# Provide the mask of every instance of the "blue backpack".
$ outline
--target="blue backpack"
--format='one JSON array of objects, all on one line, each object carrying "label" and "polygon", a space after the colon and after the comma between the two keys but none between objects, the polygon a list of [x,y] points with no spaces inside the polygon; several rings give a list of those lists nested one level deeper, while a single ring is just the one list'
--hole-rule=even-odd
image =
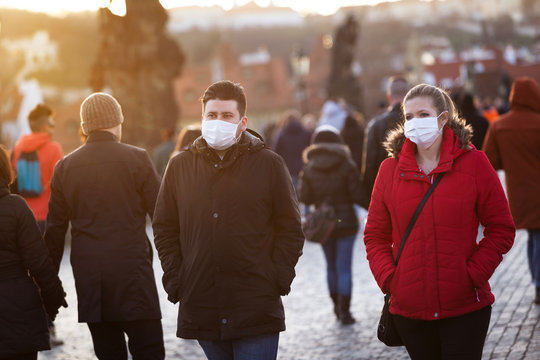
[{"label": "blue backpack", "polygon": [[21,152],[16,165],[17,177],[17,192],[22,196],[28,198],[36,197],[40,196],[43,191],[41,180],[41,174],[38,154],[37,150],[30,152]]}]

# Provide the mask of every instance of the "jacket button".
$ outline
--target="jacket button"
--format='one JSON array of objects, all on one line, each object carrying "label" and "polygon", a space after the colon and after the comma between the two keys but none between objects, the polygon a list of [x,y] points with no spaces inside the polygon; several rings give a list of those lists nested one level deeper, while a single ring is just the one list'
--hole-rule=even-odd
[{"label": "jacket button", "polygon": [[438,317],[440,315],[436,312],[434,315],[434,317]]},{"label": "jacket button", "polygon": [[400,176],[403,177],[404,175],[404,173],[401,173]]},{"label": "jacket button", "polygon": [[215,169],[216,168],[220,165],[216,163],[214,165]]},{"label": "jacket button", "polygon": [[220,216],[219,215],[217,212],[213,214],[213,218],[217,218],[216,219]]},{"label": "jacket button", "polygon": [[420,175],[420,178],[424,178],[424,175]]},{"label": "jacket button", "polygon": [[416,174],[413,175],[415,178],[419,176]]},{"label": "jacket button", "polygon": [[227,319],[225,318],[224,317],[221,321],[221,323],[225,325],[226,323],[227,325]]}]

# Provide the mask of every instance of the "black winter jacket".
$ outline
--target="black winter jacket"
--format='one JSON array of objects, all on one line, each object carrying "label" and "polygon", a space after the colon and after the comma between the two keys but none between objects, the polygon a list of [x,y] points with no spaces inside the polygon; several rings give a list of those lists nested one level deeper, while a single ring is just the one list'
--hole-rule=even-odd
[{"label": "black winter jacket", "polygon": [[302,157],[302,153],[305,148],[309,146],[311,139],[312,133],[303,127],[300,121],[291,121],[279,132],[275,147],[274,149],[276,153],[282,156],[292,177],[297,177],[303,166]]},{"label": "black winter jacket", "polygon": [[379,168],[382,162],[389,156],[383,145],[388,132],[396,128],[399,123],[403,121],[403,117],[400,103],[393,105],[392,109],[370,121],[366,129],[364,143],[363,160],[361,172],[363,184],[370,199]]},{"label": "black winter jacket", "polygon": [[180,302],[177,332],[177,337],[213,340],[226,340],[285,331],[284,311],[280,296],[288,293],[295,274],[294,268],[300,255],[304,240],[296,195],[287,169],[281,157],[265,147],[264,142],[244,131],[239,144],[233,146],[221,160],[215,151],[210,148],[202,137],[198,138],[188,151],[182,152],[172,158],[165,173],[158,197],[153,222],[156,246],[164,272],[163,284],[171,302]]},{"label": "black winter jacket", "polygon": [[68,222],[72,225],[71,261],[78,298],[79,322],[125,321],[161,319],[158,295],[152,265],[152,248],[146,233],[146,215],[152,215],[159,186],[159,177],[147,152],[143,149],[120,143],[112,133],[98,131],[90,134],[85,144],[58,162],[51,183],[51,194],[45,239],[57,268],[60,264]]},{"label": "black winter jacket", "polygon": [[336,237],[341,237],[353,235],[357,233],[359,225],[353,203],[368,208],[368,200],[360,180],[360,173],[351,157],[348,145],[333,143],[317,143],[307,148],[304,152],[304,161],[306,165],[300,176],[298,193],[300,201],[305,204],[318,206],[322,201],[327,200],[333,205],[339,220],[331,236]]},{"label": "black winter jacket", "polygon": [[12,357],[30,352],[50,349],[49,335],[44,306],[54,315],[64,300],[64,292],[33,214],[23,198],[9,194],[7,183],[0,179],[0,358]]}]

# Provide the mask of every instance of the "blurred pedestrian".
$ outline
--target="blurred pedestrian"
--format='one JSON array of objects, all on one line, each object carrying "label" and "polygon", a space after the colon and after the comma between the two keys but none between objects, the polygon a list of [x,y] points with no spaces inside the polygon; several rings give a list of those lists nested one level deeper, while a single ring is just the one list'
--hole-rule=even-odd
[{"label": "blurred pedestrian", "polygon": [[387,92],[387,96],[390,106],[386,112],[371,120],[368,124],[365,132],[363,158],[361,171],[363,183],[369,196],[371,195],[380,164],[389,156],[384,148],[383,144],[386,137],[389,132],[397,127],[403,120],[401,108],[401,103],[409,88],[408,81],[403,77],[399,76],[395,76],[388,79]]},{"label": "blurred pedestrian", "polygon": [[180,302],[177,331],[178,338],[197,339],[208,359],[256,359],[261,360],[276,359],[280,332],[285,330],[284,311],[280,296],[288,294],[295,274],[294,268],[301,253],[304,239],[296,195],[283,159],[266,147],[262,140],[247,131],[246,100],[243,86],[224,79],[207,88],[202,98],[202,137],[198,138],[190,149],[172,158],[167,169],[159,192],[153,224],[155,243],[164,272],[163,283],[170,302]]},{"label": "blurred pedestrian", "polygon": [[82,130],[88,136],[86,143],[65,157],[57,164],[51,183],[51,194],[45,239],[58,271],[63,253],[66,231],[70,222],[72,227],[71,260],[78,299],[79,321],[87,323],[93,340],[95,354],[100,359],[128,359],[125,337],[127,333],[129,350],[134,359],[161,359],[165,358],[159,301],[152,265],[152,248],[146,233],[146,214],[152,216],[159,185],[159,177],[147,152],[143,149],[121,143],[123,117],[121,107],[113,96],[103,93],[93,93],[82,102],[80,112]]},{"label": "blurred pedestrian", "polygon": [[350,151],[340,135],[337,129],[329,125],[322,125],[316,129],[313,139],[313,144],[304,151],[304,161],[306,165],[300,176],[298,193],[300,201],[305,204],[319,206],[325,201],[333,207],[338,221],[329,239],[322,246],[327,264],[327,283],[330,296],[333,302],[335,315],[346,326],[356,321],[350,313],[350,306],[352,290],[352,265],[353,247],[359,227],[359,223],[353,204],[357,204],[367,208],[367,197],[360,182],[359,172],[351,156]]},{"label": "blurred pedestrian", "polygon": [[201,136],[201,131],[200,126],[191,125],[182,129],[179,134],[177,139],[173,153],[171,154],[171,158],[177,154],[182,151],[188,151],[189,148],[198,137]]},{"label": "blurred pedestrian", "polygon": [[303,126],[301,122],[301,114],[295,110],[289,110],[283,113],[283,126],[278,135],[274,147],[274,151],[278,154],[283,157],[288,170],[296,190],[298,183],[298,176],[303,166],[302,153],[310,144],[311,133],[306,129]]},{"label": "blurred pedestrian", "polygon": [[482,105],[482,113],[489,123],[491,123],[496,119],[498,118],[499,114],[497,108],[493,105],[491,97],[487,96],[483,98]]},{"label": "blurred pedestrian", "polygon": [[321,110],[321,114],[317,126],[328,125],[332,126],[340,131],[342,131],[345,125],[345,121],[348,115],[347,106],[345,102],[342,98],[331,95],[325,102]]},{"label": "blurred pedestrian", "polygon": [[64,290],[56,272],[31,209],[21,197],[10,194],[9,187],[13,180],[13,174],[6,150],[0,145],[0,227],[1,231],[0,252],[0,359],[37,360],[37,351],[51,349],[47,318],[54,320],[61,305],[67,307]]},{"label": "blurred pedestrian", "polygon": [[310,132],[312,135],[314,131],[317,126],[317,120],[316,116],[311,113],[307,113],[302,116],[301,121],[304,128]]},{"label": "blurred pedestrian", "polygon": [[349,112],[345,120],[344,126],[340,133],[342,137],[344,142],[348,147],[350,151],[352,158],[356,165],[359,170],[362,168],[364,135],[366,126],[365,125],[365,120],[362,114],[358,112]]},{"label": "blurred pedestrian", "polygon": [[[458,115],[452,100],[444,90],[427,84],[420,84],[411,89],[403,100],[403,111],[406,122],[390,133],[385,144],[391,157],[382,163],[372,195],[364,237],[370,268],[381,290],[391,294],[389,309],[394,316],[394,324],[408,352],[412,359],[481,359],[483,347],[489,324],[494,297],[490,290],[489,279],[514,241],[515,229],[504,192],[498,177],[484,154],[470,146],[471,128]],[[415,210],[434,179],[443,175],[440,184],[426,202],[404,245],[397,268],[395,262],[404,233]],[[484,225],[483,238],[477,243],[478,224]]]},{"label": "blurred pedestrian", "polygon": [[[17,192],[26,200],[36,219],[42,233],[44,232],[48,209],[48,204],[50,196],[50,183],[56,163],[62,158],[62,150],[60,144],[52,140],[55,123],[52,117],[53,113],[51,108],[44,104],[39,104],[28,114],[28,120],[31,131],[31,134],[23,135],[16,143],[13,150],[12,159],[12,165],[17,177]],[[17,173],[17,167],[21,167],[23,162],[27,164],[36,161],[36,167],[39,171],[35,173],[38,177],[40,188],[42,189],[32,192],[24,186],[33,183],[32,172]],[[31,158],[35,155],[36,158]]]},{"label": "blurred pedestrian", "polygon": [[458,110],[460,114],[465,120],[467,124],[471,125],[473,132],[471,142],[478,150],[482,149],[483,142],[489,125],[487,120],[476,106],[473,95],[469,92],[462,89],[460,90],[455,90],[455,93],[453,97]]},{"label": "blurred pedestrian", "polygon": [[[52,108],[44,104],[39,104],[29,113],[28,118],[31,134],[22,136],[15,144],[12,155],[12,165],[16,174],[16,186],[13,187],[14,191],[23,197],[32,211],[37,221],[40,231],[44,234],[50,195],[50,183],[56,163],[63,157],[60,144],[52,140],[55,125]],[[63,345],[63,341],[57,337],[54,323],[48,319],[50,332],[51,346]]]},{"label": "blurred pedestrian", "polygon": [[161,136],[161,142],[154,150],[153,155],[153,159],[156,169],[160,175],[163,175],[169,159],[175,148],[176,142],[174,138],[175,133],[174,129],[170,128],[162,128],[160,132]]},{"label": "blurred pedestrian", "polygon": [[485,139],[483,149],[493,166],[497,170],[504,170],[510,206],[517,228],[523,228],[528,230],[528,260],[533,283],[535,287],[535,303],[540,305],[540,195],[540,142],[540,85],[534,79],[527,77],[519,77],[513,83],[510,95],[510,111],[502,116],[491,124]]}]

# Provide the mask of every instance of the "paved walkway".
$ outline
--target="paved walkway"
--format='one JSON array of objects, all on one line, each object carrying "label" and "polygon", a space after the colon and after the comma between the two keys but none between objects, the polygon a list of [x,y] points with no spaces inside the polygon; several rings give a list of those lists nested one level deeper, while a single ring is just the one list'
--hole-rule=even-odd
[{"label": "paved walkway", "polygon": [[[297,277],[293,284],[291,294],[283,298],[286,310],[287,332],[281,333],[278,360],[314,360],[409,359],[404,348],[389,348],[377,341],[375,331],[383,298],[371,275],[366,258],[363,243],[359,236],[354,251],[354,285],[352,311],[357,320],[356,324],[346,327],[336,323],[326,289],[324,261],[321,249],[317,244],[305,243],[304,254],[297,265]],[[514,246],[490,281],[496,298],[483,359],[540,359],[540,307],[533,304],[534,291],[530,281],[526,258],[526,232],[518,231]],[[40,353],[39,359],[60,360],[84,360],[95,359],[89,332],[85,324],[77,324],[76,297],[67,251],[63,260],[60,274],[68,293],[69,309],[61,309],[56,322],[58,334],[66,344],[49,351]],[[160,281],[162,272],[155,256],[154,265],[163,315],[163,322],[167,359],[204,360],[202,352],[195,341],[182,340],[175,337],[177,306],[168,303]]]}]

